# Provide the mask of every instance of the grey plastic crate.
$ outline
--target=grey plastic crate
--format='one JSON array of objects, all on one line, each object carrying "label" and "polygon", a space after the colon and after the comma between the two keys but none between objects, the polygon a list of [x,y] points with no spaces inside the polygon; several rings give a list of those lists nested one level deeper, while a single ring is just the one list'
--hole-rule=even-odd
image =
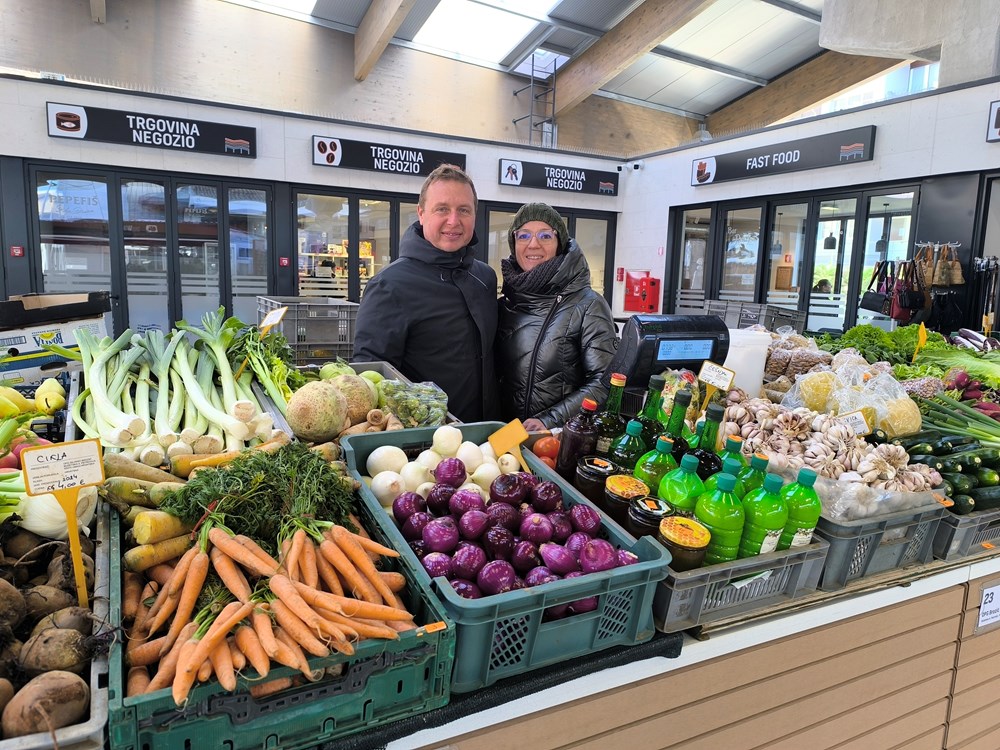
[{"label": "grey plastic crate", "polygon": [[949,561],[988,551],[1000,543],[1000,509],[995,510],[974,511],[966,515],[957,515],[949,512],[943,515],[934,537],[933,552],[934,557],[942,560]]},{"label": "grey plastic crate", "polygon": [[821,516],[815,533],[831,544],[820,586],[821,590],[832,591],[841,589],[848,583],[863,577],[916,564],[926,564],[932,560],[935,535],[945,511],[944,505],[934,504],[914,509],[853,521],[835,522]]},{"label": "grey plastic crate", "polygon": [[349,359],[352,355],[359,304],[336,298],[308,297],[270,297],[258,296],[258,323],[274,310],[284,307],[288,308],[282,319],[274,328],[285,336],[295,355],[296,364],[320,363],[340,358]]},{"label": "grey plastic crate", "polygon": [[830,546],[825,540],[814,537],[810,545],[680,572],[670,569],[665,579],[659,583],[654,597],[653,610],[655,625],[662,632],[675,632],[738,615],[756,612],[815,591],[819,582]]}]

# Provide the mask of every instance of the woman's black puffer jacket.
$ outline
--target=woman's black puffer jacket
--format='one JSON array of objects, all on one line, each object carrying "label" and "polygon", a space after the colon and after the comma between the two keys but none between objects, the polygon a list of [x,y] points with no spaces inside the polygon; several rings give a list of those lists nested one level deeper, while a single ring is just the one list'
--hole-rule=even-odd
[{"label": "woman's black puffer jacket", "polygon": [[575,240],[570,240],[569,249],[561,266],[544,289],[536,293],[520,293],[511,284],[504,287],[505,296],[499,300],[499,327],[497,335],[497,360],[502,409],[505,420],[539,418],[548,428],[560,426],[578,412],[583,398],[591,397],[601,404],[606,399],[607,389],[600,381],[616,350],[617,338],[610,308],[606,300],[591,288],[588,264]]}]

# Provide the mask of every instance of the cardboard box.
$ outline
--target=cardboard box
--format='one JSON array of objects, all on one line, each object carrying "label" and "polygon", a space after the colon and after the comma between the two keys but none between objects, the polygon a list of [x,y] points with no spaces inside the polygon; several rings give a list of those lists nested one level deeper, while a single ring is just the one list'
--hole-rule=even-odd
[{"label": "cardboard box", "polygon": [[28,295],[0,302],[0,378],[15,385],[37,385],[47,378],[67,370],[80,369],[79,363],[43,349],[43,344],[56,344],[77,350],[76,331],[84,327],[100,339],[108,334],[104,314],[111,308],[107,291],[86,294]]}]

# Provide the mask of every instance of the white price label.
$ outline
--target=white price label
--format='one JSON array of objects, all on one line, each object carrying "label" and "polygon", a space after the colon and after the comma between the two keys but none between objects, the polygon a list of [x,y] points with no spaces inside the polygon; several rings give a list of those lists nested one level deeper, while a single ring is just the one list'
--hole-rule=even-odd
[{"label": "white price label", "polygon": [[699,380],[720,390],[729,390],[735,377],[734,371],[705,359],[698,376]]},{"label": "white price label", "polygon": [[259,325],[260,329],[265,332],[280,322],[288,309],[287,305],[273,310],[266,315]]},{"label": "white price label", "polygon": [[865,436],[870,434],[872,430],[863,413],[860,410],[839,415],[840,420],[850,426],[857,436]]},{"label": "white price label", "polygon": [[104,474],[100,442],[94,438],[26,449],[21,455],[27,494],[32,495],[53,493],[58,491],[100,484],[104,482]]},{"label": "white price label", "polygon": [[988,588],[983,589],[982,594],[978,621],[976,627],[977,631],[986,626],[1000,622],[1000,586],[993,586]]}]

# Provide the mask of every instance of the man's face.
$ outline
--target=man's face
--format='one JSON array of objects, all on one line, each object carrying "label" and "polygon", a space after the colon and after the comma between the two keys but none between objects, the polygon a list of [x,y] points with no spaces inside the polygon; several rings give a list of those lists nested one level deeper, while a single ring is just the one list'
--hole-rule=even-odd
[{"label": "man's face", "polygon": [[447,252],[455,252],[467,246],[472,239],[475,225],[475,198],[471,187],[466,183],[454,180],[438,180],[427,188],[424,206],[417,209],[418,218],[423,229],[424,238],[438,249]]}]

